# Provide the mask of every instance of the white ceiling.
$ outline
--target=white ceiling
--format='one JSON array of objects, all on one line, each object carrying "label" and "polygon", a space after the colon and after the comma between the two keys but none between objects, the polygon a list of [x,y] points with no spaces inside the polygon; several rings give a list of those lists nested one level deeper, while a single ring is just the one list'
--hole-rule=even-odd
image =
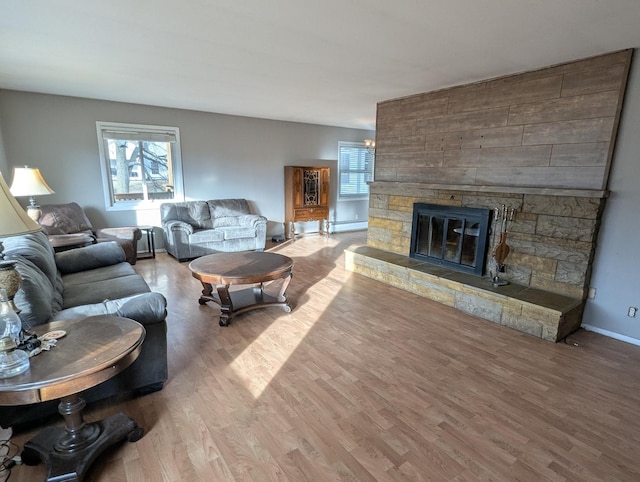
[{"label": "white ceiling", "polygon": [[256,117],[359,128],[375,128],[376,102],[545,66],[640,45],[640,0],[202,0],[0,0],[0,88],[94,98]]}]

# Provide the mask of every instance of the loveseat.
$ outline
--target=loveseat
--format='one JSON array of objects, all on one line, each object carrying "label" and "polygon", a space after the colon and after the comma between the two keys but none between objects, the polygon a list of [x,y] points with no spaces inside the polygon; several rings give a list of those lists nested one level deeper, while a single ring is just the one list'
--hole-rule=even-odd
[{"label": "loveseat", "polygon": [[[105,242],[58,253],[54,253],[46,235],[42,232],[3,239],[5,260],[16,260],[16,267],[21,277],[20,287],[14,298],[24,328],[28,329],[52,321],[88,317],[96,315],[110,315],[130,318],[142,324],[147,332],[139,357],[119,375],[80,394],[88,402],[104,399],[113,395],[142,394],[160,390],[167,379],[166,300],[161,293],[151,292],[146,282],[125,259],[125,253],[116,242]],[[57,402],[44,402],[36,404],[12,407],[6,406],[0,407],[0,426],[27,427],[57,411]],[[36,356],[55,356],[55,348],[50,352]]]},{"label": "loveseat", "polygon": [[220,199],[205,201],[192,201],[173,203],[164,203],[160,205],[161,221],[166,251],[180,261],[190,259],[217,252],[228,252],[258,250],[264,250],[266,241],[267,218],[251,213],[248,202],[244,199]]}]

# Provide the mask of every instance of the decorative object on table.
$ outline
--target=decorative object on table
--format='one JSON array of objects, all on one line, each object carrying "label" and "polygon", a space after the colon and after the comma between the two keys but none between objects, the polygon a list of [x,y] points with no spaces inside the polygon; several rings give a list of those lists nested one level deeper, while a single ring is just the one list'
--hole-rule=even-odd
[{"label": "decorative object on table", "polygon": [[41,227],[37,223],[31,219],[13,196],[2,175],[0,173],[0,287],[5,289],[13,311],[19,312],[13,301],[15,294],[18,290],[20,283],[20,277],[18,273],[15,269],[16,262],[12,260],[4,260],[2,238],[41,231]]},{"label": "decorative object on table", "polygon": [[491,281],[493,286],[497,287],[507,285],[508,281],[500,278],[500,273],[505,271],[505,261],[510,252],[510,248],[507,242],[507,236],[515,218],[515,208],[509,207],[503,204],[500,208],[494,208],[493,247],[492,257],[493,257],[495,272],[490,270]]},{"label": "decorative object on table", "polygon": [[54,192],[47,183],[40,172],[39,168],[31,168],[26,166],[22,168],[14,168],[13,180],[10,189],[11,193],[16,197],[29,196],[29,204],[27,207],[27,213],[31,219],[37,222],[41,215],[41,211],[40,206],[35,203],[35,196],[53,194]]},{"label": "decorative object on table", "polygon": [[20,318],[12,308],[9,302],[5,288],[0,288],[0,379],[9,378],[23,373],[29,369],[29,361],[27,353],[17,348],[20,340],[20,335],[22,328],[22,324]]}]

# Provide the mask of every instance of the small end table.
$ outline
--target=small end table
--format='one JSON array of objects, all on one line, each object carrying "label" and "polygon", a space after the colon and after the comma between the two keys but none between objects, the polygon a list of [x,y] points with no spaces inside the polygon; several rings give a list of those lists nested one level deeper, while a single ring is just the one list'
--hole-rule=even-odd
[{"label": "small end table", "polygon": [[91,463],[108,447],[126,438],[133,443],[144,435],[144,430],[132,419],[123,413],[118,413],[98,422],[85,423],[82,414],[85,402],[78,393],[111,378],[128,366],[138,357],[145,334],[144,327],[131,319],[108,316],[96,316],[82,319],[60,321],[40,326],[33,330],[40,336],[50,331],[61,330],[66,331],[66,336],[58,340],[57,346],[30,359],[30,370],[15,377],[0,380],[0,405],[20,405],[56,399],[60,399],[59,410],[65,421],[65,427],[47,427],[25,444],[22,454],[23,463],[35,466],[41,459],[47,466],[46,482],[82,481]]},{"label": "small end table", "polygon": [[149,225],[137,226],[141,231],[145,233],[146,237],[146,243],[147,247],[146,251],[137,254],[137,259],[153,259],[156,257],[155,246],[155,234],[154,227]]}]

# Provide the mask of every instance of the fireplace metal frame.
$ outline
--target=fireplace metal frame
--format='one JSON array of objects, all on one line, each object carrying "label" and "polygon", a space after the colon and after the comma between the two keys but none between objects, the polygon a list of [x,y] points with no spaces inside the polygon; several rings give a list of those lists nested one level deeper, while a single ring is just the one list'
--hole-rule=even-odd
[{"label": "fireplace metal frame", "polygon": [[[410,257],[436,265],[444,266],[454,270],[479,276],[483,276],[489,255],[487,250],[491,228],[491,220],[492,210],[483,208],[449,206],[423,203],[414,203],[410,251]],[[417,251],[420,226],[419,220],[420,216],[426,216],[444,218],[444,223],[441,244],[443,252],[441,257],[432,256]],[[467,224],[476,222],[480,225],[477,239],[475,252],[476,266],[462,265],[459,261],[461,257],[461,247],[464,241]],[[462,220],[461,235],[457,256],[459,262],[452,262],[445,259],[444,252],[449,221],[453,220]]]}]

